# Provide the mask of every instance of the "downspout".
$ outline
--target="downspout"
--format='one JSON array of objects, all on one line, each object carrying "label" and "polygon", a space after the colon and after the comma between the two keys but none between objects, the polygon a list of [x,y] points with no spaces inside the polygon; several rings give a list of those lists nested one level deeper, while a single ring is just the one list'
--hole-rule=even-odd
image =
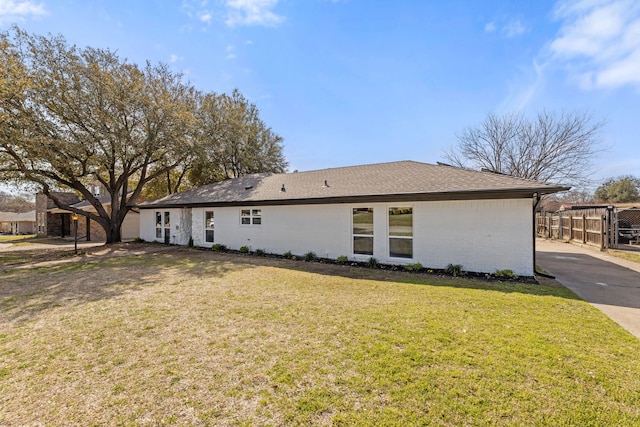
[{"label": "downspout", "polygon": [[536,262],[536,244],[537,232],[536,211],[542,199],[539,193],[533,193],[533,221],[533,255],[532,253],[534,275],[538,275],[552,279],[555,279],[555,276],[549,275],[549,274],[537,271]]}]

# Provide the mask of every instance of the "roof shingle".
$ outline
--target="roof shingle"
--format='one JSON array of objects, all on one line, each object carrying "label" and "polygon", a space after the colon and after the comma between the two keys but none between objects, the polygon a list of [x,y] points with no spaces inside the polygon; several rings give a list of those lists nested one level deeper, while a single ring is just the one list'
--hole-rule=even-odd
[{"label": "roof shingle", "polygon": [[332,203],[357,199],[368,200],[393,198],[408,200],[412,197],[421,196],[418,200],[486,198],[492,195],[498,198],[521,197],[535,193],[549,194],[569,189],[569,187],[538,182],[490,172],[481,172],[444,165],[436,165],[410,161],[394,162],[279,174],[254,174],[204,186],[188,191],[141,203],[137,206],[144,208],[179,206],[261,204]]}]

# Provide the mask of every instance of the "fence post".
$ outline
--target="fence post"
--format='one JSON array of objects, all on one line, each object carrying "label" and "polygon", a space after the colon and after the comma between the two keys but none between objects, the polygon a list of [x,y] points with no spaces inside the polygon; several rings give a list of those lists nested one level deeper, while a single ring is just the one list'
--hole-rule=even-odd
[{"label": "fence post", "polygon": [[606,219],[605,215],[601,216],[600,226],[601,224],[600,231],[600,250],[603,251],[605,250],[605,223]]},{"label": "fence post", "polygon": [[558,238],[559,240],[563,240],[563,219],[562,212],[560,212],[559,215],[559,220],[558,218],[559,223]]},{"label": "fence post", "polygon": [[583,244],[586,244],[587,240],[586,231],[586,216],[587,215],[583,214],[582,219],[582,236]]},{"label": "fence post", "polygon": [[571,214],[569,217],[569,241],[573,240],[573,217]]}]

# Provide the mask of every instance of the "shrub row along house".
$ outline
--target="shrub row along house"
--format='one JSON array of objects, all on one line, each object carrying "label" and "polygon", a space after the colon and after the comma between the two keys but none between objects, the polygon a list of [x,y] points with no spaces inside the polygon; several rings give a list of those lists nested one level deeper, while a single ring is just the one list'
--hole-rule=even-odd
[{"label": "shrub row along house", "polygon": [[209,185],[140,204],[140,238],[186,246],[191,239],[195,246],[209,247],[216,243],[235,249],[245,246],[278,255],[288,251],[301,255],[313,250],[319,257],[334,258],[344,256],[357,261],[366,261],[373,257],[379,262],[391,264],[420,263],[426,267],[443,268],[449,264],[462,264],[468,271],[493,272],[499,269],[512,269],[517,275],[530,276],[534,274],[534,206],[542,195],[567,190],[567,187],[521,179],[491,172],[474,171],[441,164],[435,165],[409,161],[395,162],[281,174],[254,174]]}]

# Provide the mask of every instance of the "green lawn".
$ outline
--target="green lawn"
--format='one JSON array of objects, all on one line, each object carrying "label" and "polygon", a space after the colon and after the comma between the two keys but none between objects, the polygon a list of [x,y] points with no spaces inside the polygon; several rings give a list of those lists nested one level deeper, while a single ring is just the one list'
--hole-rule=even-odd
[{"label": "green lawn", "polygon": [[640,341],[562,286],[491,283],[411,275],[404,273],[186,250],[0,273],[0,425],[351,425],[378,426],[445,425],[640,425]]},{"label": "green lawn", "polygon": [[27,235],[0,235],[0,243],[15,243],[30,239],[37,237],[35,234],[29,234]]}]

